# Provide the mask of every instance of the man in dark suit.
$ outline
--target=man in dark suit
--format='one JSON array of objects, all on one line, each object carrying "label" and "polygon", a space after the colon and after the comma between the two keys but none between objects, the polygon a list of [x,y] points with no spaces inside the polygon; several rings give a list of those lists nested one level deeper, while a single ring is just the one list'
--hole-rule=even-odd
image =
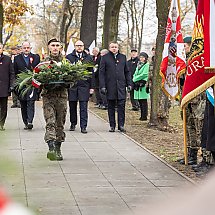
[{"label": "man in dark suit", "polygon": [[[87,133],[86,127],[87,129],[88,115],[88,103],[90,95],[90,92],[92,88],[92,80],[93,79],[89,78],[86,80],[81,80],[76,83],[73,87],[68,90],[68,94],[70,113],[70,121],[71,125],[70,127],[70,131],[74,131],[77,124],[77,103],[79,100],[80,112],[80,122],[81,132],[85,134]],[[80,40],[75,43],[75,48],[73,52],[66,56],[67,59],[73,64],[74,64],[80,61],[80,62],[85,63],[92,63],[92,59],[91,56],[87,54],[84,50],[84,43]]]},{"label": "man in dark suit", "polygon": [[[39,64],[40,60],[40,59],[39,55],[31,53],[31,46],[29,42],[26,41],[22,43],[22,53],[14,57],[14,67],[15,73],[16,75],[22,72],[25,72],[26,69],[31,70],[38,64]],[[19,99],[20,99],[22,118],[26,128],[23,129],[32,129],[33,127],[33,121],[35,110],[35,99],[36,101],[38,96],[37,89],[32,89],[34,90],[29,90],[24,96],[20,96]]]},{"label": "man in dark suit", "polygon": [[10,57],[7,56],[3,54],[3,46],[0,42],[0,131],[5,131],[4,126],[7,115],[7,109],[8,97],[10,94],[10,92],[12,89],[15,79],[14,71],[12,62],[10,58]]},{"label": "man in dark suit", "polygon": [[[138,54],[136,49],[131,49],[131,59],[127,61],[128,69],[131,75],[131,81],[133,78],[133,76],[135,72],[137,66],[138,60],[139,62]],[[132,110],[137,111],[139,110],[139,105],[138,101],[134,99],[134,91],[133,86],[134,88],[134,83],[132,83],[132,90],[130,92],[130,99],[132,106]]]},{"label": "man in dark suit", "polygon": [[117,104],[118,122],[118,130],[122,132],[126,132],[124,127],[125,119],[125,111],[126,91],[126,87],[128,87],[128,90],[131,90],[131,78],[130,73],[127,67],[127,63],[126,56],[120,53],[119,52],[119,45],[115,42],[111,42],[109,45],[109,53],[103,56],[100,63],[100,72],[99,76],[100,80],[100,85],[101,93],[106,94],[108,102],[108,112],[110,128],[109,132],[114,132],[116,127],[115,114],[115,107]]}]

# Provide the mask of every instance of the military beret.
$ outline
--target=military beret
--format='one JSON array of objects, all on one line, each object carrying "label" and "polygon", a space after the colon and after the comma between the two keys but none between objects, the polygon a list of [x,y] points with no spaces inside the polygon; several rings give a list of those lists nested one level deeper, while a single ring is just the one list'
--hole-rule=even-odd
[{"label": "military beret", "polygon": [[53,38],[48,41],[48,45],[53,42],[60,42],[57,38]]},{"label": "military beret", "polygon": [[133,48],[132,47],[131,52],[138,52],[137,49]]},{"label": "military beret", "polygon": [[141,52],[139,55],[140,58],[141,56],[146,58],[147,60],[148,58],[148,54],[144,52]]},{"label": "military beret", "polygon": [[184,41],[184,43],[191,43],[192,39],[192,37],[190,36],[188,36],[183,39]]}]

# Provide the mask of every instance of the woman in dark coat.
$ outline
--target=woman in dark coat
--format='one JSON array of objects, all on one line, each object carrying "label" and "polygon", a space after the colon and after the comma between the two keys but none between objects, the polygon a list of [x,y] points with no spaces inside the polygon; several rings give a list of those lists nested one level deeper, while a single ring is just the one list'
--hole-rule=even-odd
[{"label": "woman in dark coat", "polygon": [[6,130],[4,128],[5,121],[7,116],[7,109],[8,97],[10,94],[11,89],[12,89],[15,78],[14,71],[11,59],[7,56],[3,54],[3,46],[4,45],[0,44],[0,131]]}]

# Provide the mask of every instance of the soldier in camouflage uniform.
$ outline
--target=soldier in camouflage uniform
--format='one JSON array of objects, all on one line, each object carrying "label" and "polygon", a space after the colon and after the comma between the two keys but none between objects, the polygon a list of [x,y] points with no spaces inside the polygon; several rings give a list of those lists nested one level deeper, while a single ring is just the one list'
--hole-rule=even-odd
[{"label": "soldier in camouflage uniform", "polygon": [[[63,160],[61,152],[61,145],[65,140],[64,126],[66,117],[67,109],[67,89],[63,85],[57,86],[48,85],[43,87],[42,94],[44,116],[46,123],[46,130],[44,139],[48,145],[49,149],[47,154],[47,158],[51,160]],[[48,61],[52,60],[57,62],[61,62],[63,58],[60,51],[61,47],[61,43],[55,38],[48,41],[48,46],[50,54],[44,61]]]},{"label": "soldier in camouflage uniform", "polygon": [[[203,125],[204,117],[204,113],[206,102],[206,98],[205,93],[202,93],[190,101],[186,108],[185,109],[186,113],[187,125],[187,135],[188,155],[188,164],[191,165],[196,165],[197,163],[197,154],[200,147],[202,138],[201,139]],[[188,60],[191,43],[191,37],[186,37],[184,38],[185,50]],[[181,87],[183,87],[185,77],[183,74],[180,80]],[[181,164],[185,164],[184,159],[184,158],[178,160]],[[203,149],[204,155],[206,157],[206,153]]]},{"label": "soldier in camouflage uniform", "polygon": [[187,126],[187,136],[188,144],[189,150],[188,148],[189,155],[188,164],[190,165],[197,164],[197,154],[199,149],[201,145],[201,136],[203,125],[204,117],[204,113],[206,102],[206,100],[205,93],[202,93],[190,101],[190,102],[186,108]]},{"label": "soldier in camouflage uniform", "polygon": [[209,102],[206,98],[206,102],[204,114],[204,119],[202,128],[201,141],[202,159],[200,163],[192,166],[192,169],[196,172],[197,176],[203,176],[208,172],[210,168],[214,163],[213,157],[210,151],[207,150],[206,147],[208,144],[208,124],[209,120],[208,117],[208,113],[209,107],[208,109],[209,103]]}]

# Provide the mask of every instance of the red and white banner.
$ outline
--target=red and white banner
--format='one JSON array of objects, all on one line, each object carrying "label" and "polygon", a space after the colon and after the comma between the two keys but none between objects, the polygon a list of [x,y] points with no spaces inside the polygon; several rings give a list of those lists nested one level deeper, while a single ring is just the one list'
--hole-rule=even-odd
[{"label": "red and white banner", "polygon": [[186,58],[185,54],[183,38],[181,30],[181,25],[179,9],[178,0],[172,0],[168,18],[166,30],[166,34],[164,47],[161,65],[160,68],[160,74],[162,77],[162,88],[166,95],[169,96],[174,99],[178,96],[179,92],[178,78],[185,72],[186,64]]},{"label": "red and white banner", "polygon": [[205,50],[205,68],[209,73],[212,69],[214,73],[215,71],[214,72],[215,66],[215,23],[214,25],[215,17],[215,0],[205,0],[204,3],[204,18],[205,22],[204,26],[205,36],[205,46],[204,44]]},{"label": "red and white banner", "polygon": [[[45,66],[49,67],[51,63],[51,61],[45,61],[47,62],[42,62],[37,65],[33,70],[34,75],[35,73],[39,73],[41,70],[41,66]],[[34,77],[33,75],[32,81],[32,85],[36,88],[40,88],[41,84],[41,83],[34,78]]]},{"label": "red and white banner", "polygon": [[[210,26],[212,26],[214,22],[214,18],[210,20],[214,15],[210,15],[211,11],[210,8],[212,0],[198,0],[198,6],[194,26],[192,37],[192,42],[189,55],[185,81],[183,88],[181,106],[185,106],[190,100],[194,98],[215,83],[215,73],[211,73],[207,71],[206,66],[212,68],[214,64],[213,65],[214,53],[211,52],[215,48],[213,43],[214,39],[214,35],[211,30]],[[206,22],[205,17],[208,17]],[[210,47],[207,45],[210,44]],[[205,25],[207,26],[205,29]]]}]

